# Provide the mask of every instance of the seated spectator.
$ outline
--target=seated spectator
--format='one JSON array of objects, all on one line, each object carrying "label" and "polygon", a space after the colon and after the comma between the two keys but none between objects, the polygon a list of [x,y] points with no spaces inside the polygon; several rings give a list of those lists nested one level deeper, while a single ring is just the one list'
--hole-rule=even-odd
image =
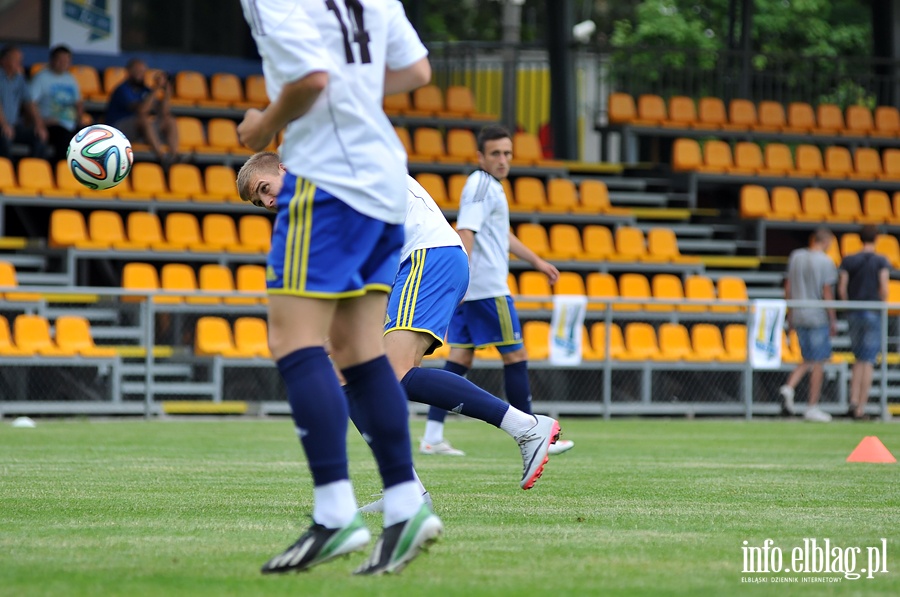
[{"label": "seated spectator", "polygon": [[39,71],[32,80],[30,89],[32,98],[47,129],[48,141],[52,149],[55,161],[65,159],[68,146],[72,137],[77,131],[83,115],[82,97],[78,83],[69,71],[72,60],[72,54],[68,47],[60,45],[51,49],[48,67]]},{"label": "seated spectator", "polygon": [[[161,73],[154,79],[152,88],[145,85],[144,80],[147,68],[141,59],[133,58],[126,64],[127,78],[112,92],[107,108],[106,123],[122,131],[132,143],[143,142],[148,143],[163,165],[176,161],[178,141],[176,122],[170,111],[170,102],[172,87],[165,74]],[[164,137],[170,151],[166,153],[160,139]],[[158,93],[161,89],[162,95]]]},{"label": "seated spectator", "polygon": [[[0,156],[9,157],[12,143],[20,143],[30,146],[31,154],[37,157],[45,157],[47,130],[39,113],[35,106],[23,74],[22,53],[18,46],[8,45],[0,49]],[[30,120],[26,121],[21,118],[23,112]]]}]

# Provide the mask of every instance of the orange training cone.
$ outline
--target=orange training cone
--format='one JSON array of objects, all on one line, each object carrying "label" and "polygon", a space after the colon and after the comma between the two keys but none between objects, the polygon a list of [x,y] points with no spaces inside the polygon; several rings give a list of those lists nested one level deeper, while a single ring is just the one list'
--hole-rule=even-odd
[{"label": "orange training cone", "polygon": [[886,463],[894,463],[898,461],[876,436],[866,436],[858,445],[846,459],[847,462]]}]

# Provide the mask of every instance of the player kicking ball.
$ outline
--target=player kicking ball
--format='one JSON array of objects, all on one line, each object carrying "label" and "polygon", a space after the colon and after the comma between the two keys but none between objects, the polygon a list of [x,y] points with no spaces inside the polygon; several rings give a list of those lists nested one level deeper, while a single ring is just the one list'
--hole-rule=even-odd
[{"label": "player kicking ball", "polygon": [[[444,370],[419,367],[423,358],[441,346],[453,313],[469,286],[468,259],[459,236],[448,223],[430,195],[411,177],[407,176],[407,212],[404,224],[405,241],[401,254],[401,263],[390,293],[384,327],[385,350],[395,374],[411,400],[449,410],[487,422],[509,434],[518,443],[523,460],[523,470],[520,486],[529,490],[541,475],[548,458],[548,449],[558,438],[560,431],[558,422],[550,417],[525,413],[476,386],[464,378]],[[271,210],[282,187],[284,172],[277,153],[263,152],[250,157],[238,174],[237,185],[241,198],[255,205]],[[351,418],[364,437],[368,436],[365,414],[358,411],[352,389],[348,388]],[[363,511],[376,511],[380,501],[365,507]]]}]

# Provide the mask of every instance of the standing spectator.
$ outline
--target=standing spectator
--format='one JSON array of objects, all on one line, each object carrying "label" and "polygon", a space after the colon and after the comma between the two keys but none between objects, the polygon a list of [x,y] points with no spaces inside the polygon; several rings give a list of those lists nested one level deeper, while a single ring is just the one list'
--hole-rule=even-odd
[{"label": "standing spectator", "polygon": [[[838,295],[841,300],[858,301],[883,301],[887,300],[890,264],[884,256],[875,253],[875,243],[878,229],[873,225],[865,225],[860,232],[860,238],[863,243],[863,249],[859,252],[845,257],[840,265]],[[851,341],[851,346],[855,359],[852,369],[850,401],[848,415],[856,419],[865,419],[865,408],[871,388],[875,360],[881,346],[882,314],[877,310],[850,310],[847,316]]]},{"label": "standing spectator", "polygon": [[[14,45],[8,45],[0,49],[0,156],[9,158],[11,145],[15,143],[30,145],[32,155],[43,158],[46,149],[47,129],[33,101],[23,74],[21,49]],[[21,119],[22,111],[31,121],[29,123]]]},{"label": "standing spectator", "polygon": [[83,107],[81,92],[78,83],[69,71],[72,61],[72,55],[69,48],[59,44],[51,50],[48,67],[40,71],[32,80],[30,89],[32,98],[47,129],[48,142],[52,149],[55,161],[65,159],[68,146],[82,119]]},{"label": "standing spectator", "polygon": [[[139,142],[148,143],[162,164],[172,164],[177,158],[178,134],[175,120],[170,111],[170,102],[172,91],[171,84],[164,73],[158,73],[153,82],[153,87],[148,87],[144,82],[147,67],[144,61],[134,57],[126,63],[127,77],[112,93],[107,108],[106,123],[118,129],[134,143]],[[160,141],[165,138],[168,148],[168,154]]]},{"label": "standing spectator", "polygon": [[[831,358],[831,338],[836,332],[836,314],[833,308],[803,306],[789,308],[787,316],[788,329],[796,329],[803,361],[790,375],[785,385],[780,388],[783,413],[794,414],[794,390],[808,371],[810,375],[808,405],[804,418],[813,422],[830,422],[831,416],[818,407],[824,375],[824,362]],[[810,248],[803,248],[793,251],[789,258],[787,277],[785,283],[785,298],[789,301],[834,301],[833,285],[837,282],[837,272],[834,263],[826,253],[834,239],[832,232],[824,227],[814,231]]]}]

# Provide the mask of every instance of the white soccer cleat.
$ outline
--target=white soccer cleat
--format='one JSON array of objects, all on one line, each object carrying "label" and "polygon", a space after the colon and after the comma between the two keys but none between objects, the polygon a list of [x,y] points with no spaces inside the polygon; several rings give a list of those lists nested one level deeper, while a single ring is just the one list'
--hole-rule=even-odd
[{"label": "white soccer cleat", "polygon": [[549,456],[561,454],[570,450],[574,447],[574,442],[571,440],[564,440],[560,439],[554,443],[549,446],[548,451]]},{"label": "white soccer cleat", "polygon": [[542,474],[544,466],[549,461],[548,452],[550,445],[558,440],[560,432],[559,424],[555,419],[542,415],[535,415],[536,423],[532,428],[515,438],[519,445],[523,461],[523,473],[520,485],[524,490],[531,489]]},{"label": "white soccer cleat", "polygon": [[466,454],[463,451],[453,448],[451,444],[445,439],[438,443],[434,444],[430,444],[424,440],[421,440],[419,450],[421,454],[432,455],[457,456],[463,456]]},{"label": "white soccer cleat", "polygon": [[779,394],[782,400],[781,411],[783,415],[796,415],[794,404],[795,389],[787,385],[782,385],[779,390]]},{"label": "white soccer cleat", "polygon": [[817,407],[809,407],[806,411],[803,418],[807,421],[824,423],[831,422],[832,418],[831,415],[823,411]]}]

